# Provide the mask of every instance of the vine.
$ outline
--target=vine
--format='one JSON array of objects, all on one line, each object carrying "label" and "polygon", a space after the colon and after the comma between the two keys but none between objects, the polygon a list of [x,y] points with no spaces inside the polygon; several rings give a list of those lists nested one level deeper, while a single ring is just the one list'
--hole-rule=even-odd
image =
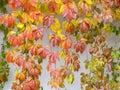
[{"label": "vine", "polygon": [[[119,67],[119,62],[117,61],[114,62],[114,59],[118,59],[119,55],[117,51],[108,46],[106,42],[106,35],[109,33],[114,33],[119,36],[119,27],[113,24],[119,22],[120,16],[120,0],[44,0],[43,2],[40,0],[8,0],[8,4],[11,9],[10,13],[7,13],[0,16],[0,23],[7,28],[7,36],[5,33],[6,40],[6,44],[11,46],[6,49],[5,55],[7,63],[14,63],[22,69],[16,69],[15,74],[15,80],[12,85],[12,90],[38,90],[40,87],[39,75],[41,75],[43,66],[40,64],[45,61],[49,63],[46,68],[50,74],[51,79],[48,81],[48,85],[49,85],[53,88],[65,88],[64,81],[66,81],[71,84],[73,83],[74,79],[74,72],[78,72],[80,68],[80,62],[79,58],[82,57],[87,46],[90,45],[89,54],[92,55],[90,59],[85,61],[85,65],[86,69],[89,69],[89,73],[81,72],[81,88],[85,88],[85,90],[93,90],[91,89],[97,90],[101,89],[106,90],[111,90],[109,89],[118,90],[119,88],[119,76],[116,71]],[[43,45],[42,41],[45,39],[48,38],[50,45]],[[59,67],[55,65],[59,60],[63,60],[64,64]],[[113,76],[112,80],[108,77],[111,71]],[[46,33],[49,28],[48,37],[45,37]],[[53,48],[57,48],[58,49],[53,51]]]}]

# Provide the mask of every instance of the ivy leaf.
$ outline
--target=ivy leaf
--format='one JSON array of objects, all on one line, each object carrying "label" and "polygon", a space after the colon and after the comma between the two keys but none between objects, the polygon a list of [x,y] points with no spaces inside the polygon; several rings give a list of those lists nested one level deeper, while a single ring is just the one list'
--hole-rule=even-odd
[{"label": "ivy leaf", "polygon": [[73,70],[74,70],[74,65],[72,64],[70,64],[70,69]]},{"label": "ivy leaf", "polygon": [[22,23],[18,23],[17,26],[17,28],[22,29],[24,26],[24,24]]},{"label": "ivy leaf", "polygon": [[63,50],[62,49],[59,53],[62,59],[64,60],[65,59],[65,55]]},{"label": "ivy leaf", "polygon": [[116,50],[113,50],[111,54],[111,55],[114,60],[119,58],[120,56],[120,52]]},{"label": "ivy leaf", "polygon": [[93,1],[92,0],[85,0],[87,4],[91,4],[89,5],[93,4]]},{"label": "ivy leaf", "polygon": [[7,35],[7,36],[11,36],[12,35],[17,33],[14,31],[9,31]]},{"label": "ivy leaf", "polygon": [[72,84],[74,80],[74,75],[72,74],[70,74],[67,78],[68,83],[71,83]]},{"label": "ivy leaf", "polygon": [[55,23],[51,25],[51,27],[52,31],[57,32],[59,29],[60,31],[60,23],[58,19],[56,17],[55,19]]},{"label": "ivy leaf", "polygon": [[60,47],[64,47],[65,50],[69,50],[67,49],[71,48],[72,44],[72,41],[70,37],[68,36],[63,36],[61,39]]},{"label": "ivy leaf", "polygon": [[60,85],[61,88],[65,88],[65,85],[63,84]]}]

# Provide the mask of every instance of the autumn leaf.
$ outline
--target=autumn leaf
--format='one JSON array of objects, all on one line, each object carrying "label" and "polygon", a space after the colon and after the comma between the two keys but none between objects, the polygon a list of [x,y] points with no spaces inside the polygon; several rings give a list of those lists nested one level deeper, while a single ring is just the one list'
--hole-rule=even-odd
[{"label": "autumn leaf", "polygon": [[65,58],[65,54],[63,50],[62,49],[59,53],[62,59],[64,60]]},{"label": "autumn leaf", "polygon": [[66,55],[65,57],[65,61],[67,64],[71,64],[73,61],[73,57],[69,55]]},{"label": "autumn leaf", "polygon": [[49,35],[49,39],[53,46],[59,46],[61,40],[60,37],[59,37],[55,34],[53,33]]},{"label": "autumn leaf", "polygon": [[14,9],[15,9],[21,6],[21,0],[8,0],[8,2],[11,8]]},{"label": "autumn leaf", "polygon": [[86,47],[86,39],[82,38],[82,39],[74,44],[74,48],[75,48],[77,53],[78,52],[80,51],[82,54]]},{"label": "autumn leaf", "polygon": [[70,33],[71,34],[75,33],[74,32],[74,28],[75,28],[73,24],[66,21],[64,21],[63,24],[64,25],[62,25],[66,32]]},{"label": "autumn leaf", "polygon": [[87,4],[91,4],[89,5],[93,4],[93,0],[85,0]]},{"label": "autumn leaf", "polygon": [[48,10],[51,12],[55,12],[58,8],[58,4],[54,1],[50,1],[48,4]]},{"label": "autumn leaf", "polygon": [[76,18],[76,15],[77,9],[75,5],[71,4],[72,5],[64,5],[62,8],[64,7],[62,15],[63,17],[68,19],[70,22],[71,20]]},{"label": "autumn leaf", "polygon": [[60,31],[60,21],[56,18],[55,17],[55,21],[51,26],[52,31],[57,32],[58,32],[59,29]]},{"label": "autumn leaf", "polygon": [[90,20],[87,18],[84,19],[79,21],[78,28],[82,33],[83,33],[90,29]]},{"label": "autumn leaf", "polygon": [[55,64],[58,59],[59,61],[59,52],[50,52],[48,56],[49,58],[49,63],[54,63]]},{"label": "autumn leaf", "polygon": [[15,60],[15,54],[9,51],[6,51],[6,59],[8,63],[14,62]]},{"label": "autumn leaf", "polygon": [[54,21],[54,15],[47,15],[43,17],[43,25],[49,27],[51,26],[52,23],[53,25]]},{"label": "autumn leaf", "polygon": [[68,36],[63,36],[61,39],[60,47],[61,46],[62,48],[63,46],[65,50],[69,50],[67,49],[71,48],[72,44],[72,41],[70,37]]},{"label": "autumn leaf", "polygon": [[69,84],[70,82],[72,84],[74,80],[74,75],[73,74],[69,74],[71,75],[67,76],[67,80]]}]

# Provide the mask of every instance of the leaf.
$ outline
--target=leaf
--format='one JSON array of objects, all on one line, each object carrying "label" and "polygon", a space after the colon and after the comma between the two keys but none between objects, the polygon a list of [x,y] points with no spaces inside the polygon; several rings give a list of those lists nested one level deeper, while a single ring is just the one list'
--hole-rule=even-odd
[{"label": "leaf", "polygon": [[65,55],[63,50],[62,49],[59,53],[62,59],[64,60],[65,59]]},{"label": "leaf", "polygon": [[70,69],[73,70],[74,70],[74,65],[72,64],[70,64]]},{"label": "leaf", "polygon": [[65,5],[63,5],[65,4],[61,5],[60,9],[60,13],[62,13],[64,9]]},{"label": "leaf", "polygon": [[65,85],[63,84],[60,85],[61,88],[65,88]]},{"label": "leaf", "polygon": [[59,46],[61,40],[60,37],[53,33],[49,35],[49,39],[53,46]]},{"label": "leaf", "polygon": [[76,15],[77,9],[76,5],[72,4],[68,5],[66,5],[65,4],[64,9],[62,13],[62,16],[68,20],[71,21],[71,20],[77,18],[75,17]]},{"label": "leaf", "polygon": [[23,11],[12,11],[11,14],[12,16],[16,16],[16,17],[20,15],[22,12]]},{"label": "leaf", "polygon": [[97,21],[92,18],[91,17],[90,22],[93,26],[97,26],[98,22],[97,24]]},{"label": "leaf", "polygon": [[78,25],[78,21],[73,19],[71,22],[73,25],[77,26]]},{"label": "leaf", "polygon": [[60,47],[64,47],[65,50],[67,50],[72,47],[72,41],[70,37],[68,36],[63,36],[61,39]]},{"label": "leaf", "polygon": [[7,35],[7,36],[11,36],[12,35],[17,33],[14,31],[9,31]]},{"label": "leaf", "polygon": [[62,0],[55,0],[56,3],[61,4],[62,4]]},{"label": "leaf", "polygon": [[46,13],[48,10],[48,4],[47,3],[43,3],[42,5],[41,3],[41,12]]},{"label": "leaf", "polygon": [[49,56],[49,63],[54,63],[55,64],[58,59],[59,61],[59,52],[50,52],[48,56]]},{"label": "leaf", "polygon": [[22,29],[23,29],[24,25],[23,23],[18,23],[17,26],[17,28]]},{"label": "leaf", "polygon": [[51,25],[52,31],[56,32],[60,30],[61,30],[60,27],[60,23],[58,19],[56,17],[55,20],[54,24]]},{"label": "leaf", "polygon": [[43,18],[43,25],[49,27],[55,22],[55,18],[54,15],[45,15]]},{"label": "leaf", "polygon": [[72,84],[74,80],[74,75],[72,74],[70,74],[67,78],[68,83],[71,83]]},{"label": "leaf", "polygon": [[87,4],[91,4],[89,5],[93,4],[93,1],[92,0],[85,0]]}]

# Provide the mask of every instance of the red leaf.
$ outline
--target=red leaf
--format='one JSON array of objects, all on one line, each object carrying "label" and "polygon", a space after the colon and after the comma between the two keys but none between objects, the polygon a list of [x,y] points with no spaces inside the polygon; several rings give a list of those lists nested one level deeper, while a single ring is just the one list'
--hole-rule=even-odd
[{"label": "red leaf", "polygon": [[33,11],[30,13],[30,17],[36,21],[38,21],[40,16],[41,16],[41,13],[38,11]]},{"label": "red leaf", "polygon": [[74,44],[74,48],[75,48],[77,53],[78,52],[80,51],[82,54],[86,47],[86,40],[82,38],[82,39]]},{"label": "red leaf", "polygon": [[8,63],[11,63],[12,62],[13,64],[14,60],[15,54],[9,51],[6,51],[6,59]]},{"label": "red leaf", "polygon": [[65,16],[68,20],[72,20],[74,18],[75,20],[76,16],[77,9],[75,5],[70,5],[72,6],[65,5],[65,6],[62,14],[64,18]]},{"label": "red leaf", "polygon": [[50,77],[56,78],[57,76],[58,78],[60,74],[59,69],[56,69],[50,72]]},{"label": "red leaf", "polygon": [[39,49],[42,49],[42,45],[39,43],[35,45],[30,45],[28,49],[30,50],[31,55],[38,55],[39,53]]},{"label": "red leaf", "polygon": [[54,1],[50,1],[48,4],[48,10],[51,12],[55,12],[58,8],[58,6],[56,2]]},{"label": "red leaf", "polygon": [[30,40],[32,40],[33,39],[32,30],[25,30],[23,34],[25,39],[26,37]]},{"label": "red leaf", "polygon": [[73,62],[73,57],[69,55],[66,55],[65,60],[67,64],[69,64]]},{"label": "red leaf", "polygon": [[39,48],[38,51],[38,55],[40,55],[40,57],[45,58],[49,55],[50,51],[49,52],[48,48]]},{"label": "red leaf", "polygon": [[14,9],[15,9],[21,6],[21,0],[8,0],[8,2],[11,8]]},{"label": "red leaf", "polygon": [[53,46],[59,46],[61,40],[60,37],[53,33],[52,34],[51,33],[49,37],[51,44],[52,42]]},{"label": "red leaf", "polygon": [[36,4],[37,6],[36,0],[21,0],[21,2],[25,11],[26,12],[31,11],[29,10],[34,11],[36,10]]},{"label": "red leaf", "polygon": [[49,56],[49,63],[56,63],[56,60],[59,59],[59,52],[50,52],[48,56]]},{"label": "red leaf", "polygon": [[49,63],[47,66],[47,70],[50,71],[52,71],[53,70],[52,65],[52,63]]},{"label": "red leaf", "polygon": [[9,15],[5,15],[3,19],[4,19],[4,23],[5,22],[7,27],[10,28],[15,22],[15,18],[14,17]]},{"label": "red leaf", "polygon": [[43,37],[43,28],[39,29],[37,29],[37,26],[33,26],[32,29],[32,35],[36,41],[37,40],[40,38],[41,40]]},{"label": "red leaf", "polygon": [[24,39],[24,36],[21,34],[17,35],[19,36],[11,35],[9,38],[9,43],[13,45],[14,47],[19,46],[23,43]]},{"label": "red leaf", "polygon": [[55,19],[54,15],[46,15],[45,17],[44,15],[43,21],[43,25],[49,27],[50,27],[51,24],[54,23],[54,17]]},{"label": "red leaf", "polygon": [[24,63],[24,55],[20,55],[16,60],[16,63],[18,66],[22,66]]},{"label": "red leaf", "polygon": [[78,71],[80,67],[80,62],[78,60],[74,62],[74,71]]},{"label": "red leaf", "polygon": [[82,33],[87,32],[85,31],[90,29],[90,20],[86,18],[85,19],[80,21],[78,25],[78,30],[79,28]]}]

